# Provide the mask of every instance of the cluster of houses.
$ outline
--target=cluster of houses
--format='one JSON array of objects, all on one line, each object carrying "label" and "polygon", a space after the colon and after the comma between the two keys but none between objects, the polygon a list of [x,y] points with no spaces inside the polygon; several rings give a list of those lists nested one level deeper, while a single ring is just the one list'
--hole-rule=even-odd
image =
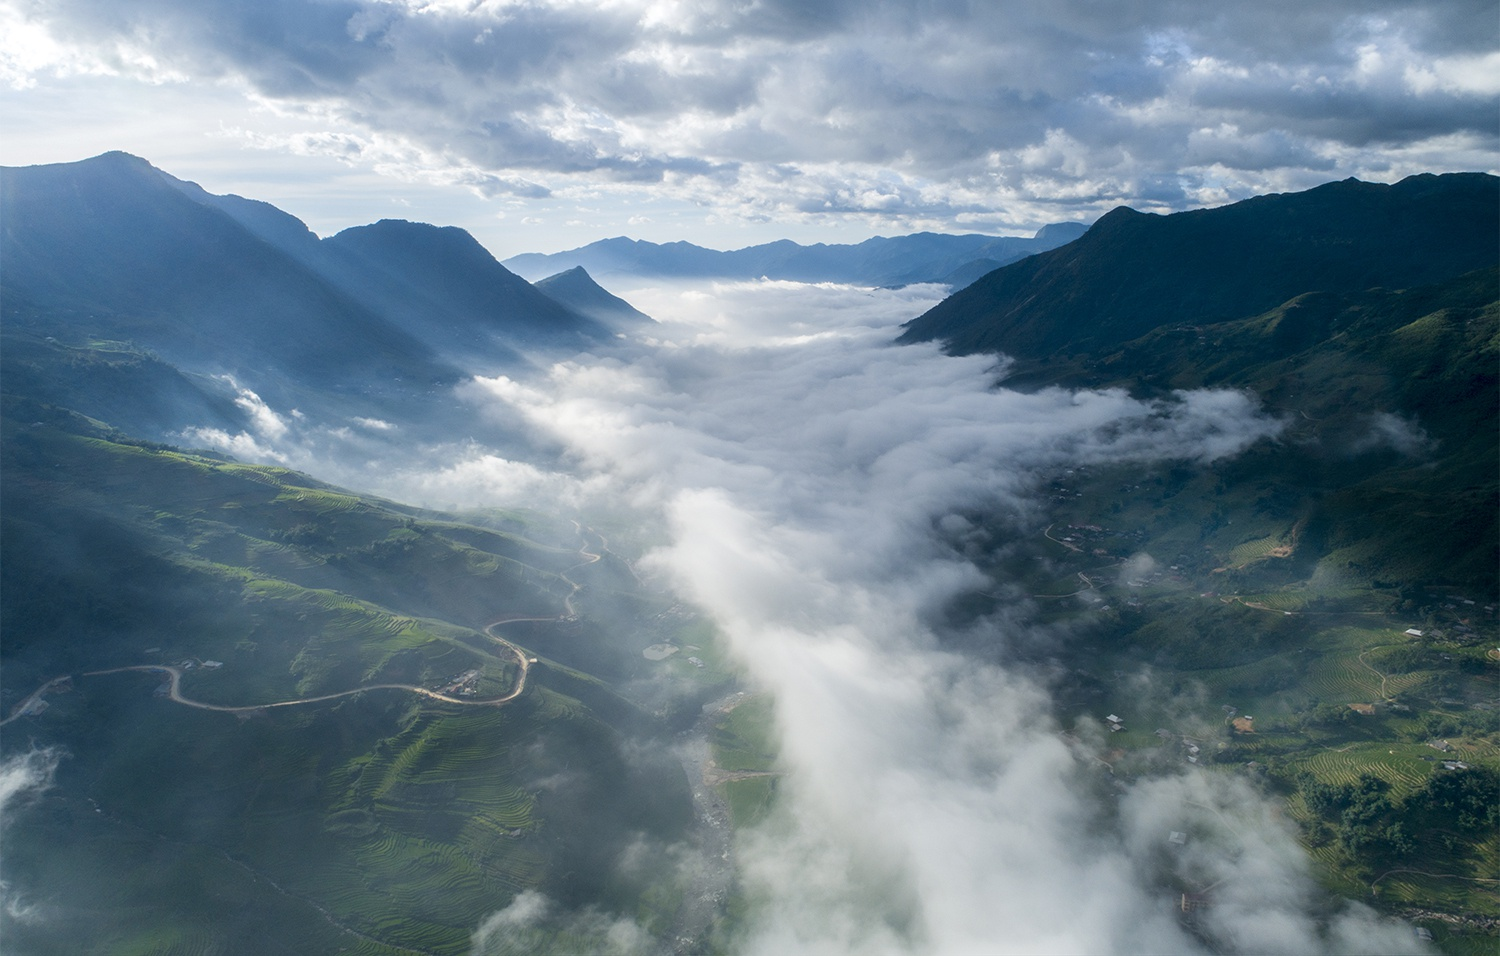
[{"label": "cluster of houses", "polygon": [[477,692],[477,683],[482,672],[478,669],[472,669],[449,678],[448,683],[441,688],[441,692],[463,696],[474,696]]},{"label": "cluster of houses", "polygon": [[1159,738],[1166,741],[1178,738],[1185,752],[1185,759],[1192,764],[1198,764],[1201,748],[1193,738],[1178,735],[1165,728],[1159,728],[1153,733]]}]

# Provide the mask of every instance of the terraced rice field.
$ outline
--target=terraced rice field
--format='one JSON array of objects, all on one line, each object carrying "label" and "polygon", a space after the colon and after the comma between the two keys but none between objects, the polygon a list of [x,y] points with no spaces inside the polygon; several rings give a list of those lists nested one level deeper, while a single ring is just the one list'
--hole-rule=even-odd
[{"label": "terraced rice field", "polygon": [[1305,687],[1322,701],[1336,703],[1380,701],[1380,676],[1360,663],[1356,653],[1343,653],[1335,656],[1319,657],[1310,662],[1305,671]]},{"label": "terraced rice field", "polygon": [[1353,785],[1361,774],[1368,773],[1377,776],[1391,784],[1394,793],[1399,796],[1420,787],[1435,770],[1437,752],[1422,745],[1388,742],[1352,745],[1343,750],[1327,750],[1296,758],[1293,762],[1300,769],[1305,769],[1325,783]]},{"label": "terraced rice field", "polygon": [[350,512],[367,507],[366,503],[357,497],[329,491],[310,489],[303,487],[290,487],[275,498],[278,503],[287,502],[310,503],[317,505],[318,511],[340,513]]},{"label": "terraced rice field", "polygon": [[1257,594],[1241,595],[1240,599],[1244,604],[1280,611],[1299,611],[1305,608],[1314,595],[1307,592],[1293,591],[1278,591]]},{"label": "terraced rice field", "polygon": [[1230,567],[1241,567],[1255,561],[1274,556],[1286,556],[1291,550],[1284,536],[1278,534],[1242,543],[1231,550],[1225,559]]}]

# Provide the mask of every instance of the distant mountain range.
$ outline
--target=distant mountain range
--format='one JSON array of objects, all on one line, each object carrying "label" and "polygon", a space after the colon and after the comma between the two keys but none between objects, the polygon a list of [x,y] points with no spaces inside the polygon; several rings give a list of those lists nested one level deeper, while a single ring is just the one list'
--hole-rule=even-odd
[{"label": "distant mountain range", "polygon": [[598,276],[625,275],[670,278],[774,279],[811,282],[829,281],[874,286],[893,286],[931,282],[961,287],[997,267],[1064,245],[1084,234],[1088,227],[1079,223],[1062,223],[1045,226],[1031,238],[923,233],[889,238],[876,237],[857,244],[818,244],[807,246],[785,240],[728,251],[713,250],[685,242],[660,244],[621,237],[603,240],[573,250],[552,254],[524,254],[504,260],[504,266],[523,276],[535,279],[580,266]]}]

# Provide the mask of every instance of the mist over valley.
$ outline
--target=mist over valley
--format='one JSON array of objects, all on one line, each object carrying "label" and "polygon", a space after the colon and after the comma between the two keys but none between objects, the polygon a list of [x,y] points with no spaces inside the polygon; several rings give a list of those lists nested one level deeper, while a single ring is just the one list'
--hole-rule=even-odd
[{"label": "mist over valley", "polygon": [[711,953],[1479,953],[1495,944],[1497,835],[1497,348],[1500,179],[1480,173],[1341,182],[1168,216],[1119,211],[1018,236],[914,234],[845,245],[774,243],[735,251],[621,240],[499,261],[465,230],[390,219],[320,237],[274,205],[209,192],[118,151],[76,163],[0,169],[4,319],[0,326],[0,656],[0,882],[6,952]]}]

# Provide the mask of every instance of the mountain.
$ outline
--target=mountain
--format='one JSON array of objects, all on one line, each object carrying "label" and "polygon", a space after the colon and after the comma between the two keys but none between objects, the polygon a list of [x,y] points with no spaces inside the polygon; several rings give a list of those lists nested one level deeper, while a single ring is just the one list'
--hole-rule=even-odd
[{"label": "mountain", "polygon": [[[730,677],[715,636],[641,583],[591,528],[536,511],[454,515],[399,505],[291,472],[173,446],[212,428],[251,444],[267,436],[314,442],[320,456],[421,453],[421,442],[507,430],[459,403],[450,386],[486,363],[525,363],[520,350],[577,348],[615,334],[508,272],[463,231],[389,220],[320,240],[298,220],[262,202],[211,195],[122,153],[77,164],[3,170],[4,323],[0,325],[0,702],[7,784],[16,784],[0,879],[6,952],[468,953],[480,923],[513,902],[544,899],[549,917],[526,927],[526,950],[605,951],[613,919],[639,920],[653,936],[707,946],[711,909],[695,903],[728,885],[729,864],[696,849],[706,832],[675,745]],[[692,640],[699,664],[648,660],[643,647]]]},{"label": "mountain", "polygon": [[0,169],[0,198],[5,210],[0,256],[5,265],[5,321],[8,329],[43,329],[56,337],[123,339],[145,346],[173,361],[222,372],[320,380],[335,387],[397,377],[430,384],[454,381],[457,371],[441,362],[429,346],[341,291],[313,269],[265,242],[222,211],[192,200],[146,161],[121,153],[111,153],[78,163]]},{"label": "mountain", "polygon": [[575,312],[606,324],[617,325],[628,325],[654,321],[651,317],[637,310],[626,301],[610,293],[595,282],[585,269],[579,266],[535,282],[536,289]]},{"label": "mountain", "polygon": [[602,324],[564,306],[502,266],[465,230],[397,220],[382,220],[374,224],[349,228],[320,242],[326,257],[318,261],[320,271],[349,293],[457,361],[493,354],[503,357],[506,349],[552,345],[582,346],[611,334]]},{"label": "mountain", "polygon": [[321,241],[299,220],[270,204],[233,195],[215,196],[195,185],[167,177],[171,184],[196,201],[220,209],[258,237],[314,269],[341,290],[457,360],[519,361],[511,346],[574,345],[609,336],[609,331],[539,294],[528,282],[503,267],[465,230],[399,220],[382,220],[371,225],[352,227]]},{"label": "mountain", "polygon": [[1001,351],[1021,361],[1021,369],[1050,367],[1069,357],[1096,356],[1160,327],[1220,322],[1257,315],[1306,292],[1350,293],[1377,286],[1396,289],[1439,282],[1495,263],[1500,225],[1500,180],[1483,174],[1417,175],[1392,186],[1345,180],[1300,193],[1264,196],[1220,208],[1155,217],[1122,207],[1104,216],[1078,241],[994,271],[907,324],[901,342],[941,339],[953,353]]},{"label": "mountain", "polygon": [[727,252],[708,249],[685,242],[659,244],[620,237],[602,240],[574,250],[553,254],[525,254],[505,260],[504,265],[523,276],[538,278],[581,266],[596,275],[620,274],[677,278],[779,279],[810,282],[829,281],[878,286],[888,286],[940,281],[967,263],[987,259],[1001,265],[1062,245],[1080,236],[1088,227],[1075,223],[1047,225],[1032,238],[924,233],[890,238],[876,237],[855,245],[818,243],[807,247],[786,239]]},{"label": "mountain", "polygon": [[295,408],[326,420],[358,417],[412,423],[452,414],[451,387],[478,370],[524,367],[536,350],[578,350],[615,337],[613,328],[568,308],[507,270],[463,230],[386,219],[320,240],[298,219],[268,204],[235,196],[216,196],[165,173],[139,158],[118,151],[75,163],[0,169],[0,198],[5,210],[0,248],[4,269],[3,373],[23,376],[36,396],[67,401],[68,406],[147,437],[164,438],[189,426],[241,430],[248,420],[240,389],[247,387],[284,412]]},{"label": "mountain", "polygon": [[1500,254],[1500,179],[1480,174],[1419,175],[1389,186],[1348,180],[1293,194],[1265,196],[1217,209],[1154,217],[1118,208],[1076,242],[990,273],[907,324],[901,342],[941,339],[952,353],[1001,352],[1011,357],[1007,387],[1119,387],[1151,398],[1204,387],[1248,390],[1285,424],[1281,441],[1246,453],[1218,472],[1211,494],[1222,519],[1244,527],[1270,527],[1298,547],[1287,573],[1325,581],[1442,583],[1491,591],[1500,548],[1497,420],[1500,416]]}]

